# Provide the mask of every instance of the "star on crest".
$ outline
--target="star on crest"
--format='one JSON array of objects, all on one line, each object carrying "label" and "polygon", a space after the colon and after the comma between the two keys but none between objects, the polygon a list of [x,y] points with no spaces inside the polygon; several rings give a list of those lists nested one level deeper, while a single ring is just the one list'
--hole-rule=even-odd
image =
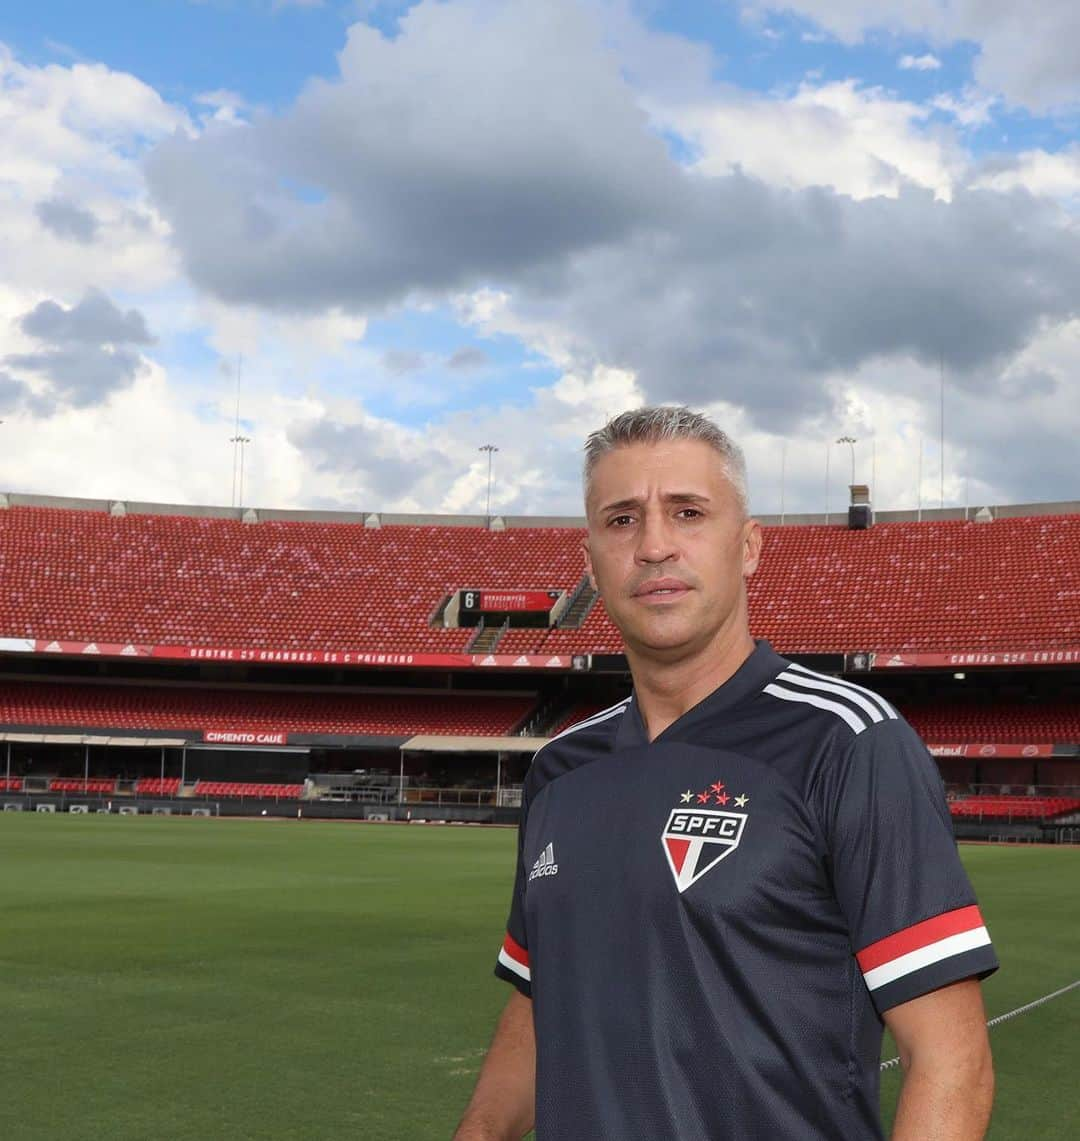
[{"label": "star on crest", "polygon": [[682,805],[695,803],[700,806],[714,805],[724,807],[733,801],[734,807],[743,808],[749,803],[749,797],[745,794],[734,795],[727,792],[725,782],[717,780],[708,785],[701,791],[695,794],[689,789],[679,794]]}]

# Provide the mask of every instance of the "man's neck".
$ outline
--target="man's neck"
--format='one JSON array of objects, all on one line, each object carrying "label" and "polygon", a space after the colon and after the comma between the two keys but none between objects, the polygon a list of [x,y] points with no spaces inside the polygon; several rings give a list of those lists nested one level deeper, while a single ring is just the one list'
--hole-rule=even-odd
[{"label": "man's neck", "polygon": [[653,659],[636,652],[627,651],[634,684],[635,699],[650,741],[654,740],[685,713],[730,679],[756,648],[748,631],[744,628],[736,634],[722,639],[690,657],[674,662]]}]

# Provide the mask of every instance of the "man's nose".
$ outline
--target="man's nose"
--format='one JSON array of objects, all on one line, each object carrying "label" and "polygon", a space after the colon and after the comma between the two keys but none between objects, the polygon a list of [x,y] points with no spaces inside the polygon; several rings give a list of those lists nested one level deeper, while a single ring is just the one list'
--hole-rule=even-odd
[{"label": "man's nose", "polygon": [[647,513],[643,519],[636,554],[637,561],[648,564],[666,561],[676,556],[677,552],[669,522],[662,513]]}]

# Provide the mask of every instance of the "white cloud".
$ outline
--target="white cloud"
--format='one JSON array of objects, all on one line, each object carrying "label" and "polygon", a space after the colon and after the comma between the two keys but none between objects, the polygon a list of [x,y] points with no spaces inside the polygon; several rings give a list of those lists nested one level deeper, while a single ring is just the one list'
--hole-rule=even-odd
[{"label": "white cloud", "polygon": [[224,357],[233,358],[238,354],[267,357],[267,363],[277,355],[284,354],[294,368],[307,373],[320,358],[343,355],[350,346],[363,340],[367,327],[367,319],[331,306],[316,314],[268,314],[253,306],[227,305],[211,298],[200,297],[194,304],[188,323],[207,329],[207,341]]},{"label": "white cloud", "polygon": [[[96,64],[50,65],[38,68],[20,63],[7,48],[0,44],[0,149],[5,172],[0,184],[0,259],[7,282],[17,283],[21,308],[50,295],[73,299],[90,287],[135,289],[158,287],[175,274],[175,259],[165,239],[166,229],[146,200],[139,160],[151,144],[187,122],[185,114],[165,103],[154,90],[133,77]],[[75,205],[85,218],[84,240],[75,240],[73,233],[49,223],[43,202]]]},{"label": "white cloud", "polygon": [[894,98],[880,88],[860,86],[855,79],[822,84],[804,83],[789,99],[767,98],[726,91],[722,96],[690,106],[653,109],[693,142],[699,154],[694,167],[704,174],[721,175],[738,168],[776,185],[792,187],[827,186],[852,197],[896,196],[905,182],[931,189],[938,197],[947,198],[965,161],[948,135],[926,131],[927,110],[917,104]]},{"label": "white cloud", "polygon": [[974,88],[968,87],[958,95],[943,93],[934,97],[931,102],[934,108],[952,117],[959,126],[966,128],[985,126],[991,122],[994,108],[1000,101],[996,96],[984,94]]},{"label": "white cloud", "polygon": [[[494,512],[580,514],[581,447],[586,435],[615,413],[642,404],[643,395],[631,373],[599,367],[588,375],[566,374],[550,387],[534,389],[525,405],[509,404],[443,416],[420,428],[406,428],[370,414],[358,401],[346,401],[322,408],[316,416],[293,423],[289,435],[291,445],[304,456],[304,467],[320,474],[323,502],[370,506],[389,511],[436,510],[451,513],[478,513],[484,511],[488,461],[477,452],[482,443],[496,443],[491,505]],[[310,501],[310,489],[295,489]],[[537,423],[544,423],[544,432],[536,432]]]},{"label": "white cloud", "polygon": [[570,371],[583,346],[560,322],[527,317],[515,310],[510,292],[484,287],[469,293],[460,295],[453,299],[454,308],[459,320],[487,336],[501,334],[516,338],[557,367]]},{"label": "white cloud", "polygon": [[[199,165],[197,214],[235,208],[235,246],[259,271],[213,298],[185,280],[144,190],[139,156],[177,128],[200,129],[138,81],[97,65],[35,69],[0,59],[0,149],[15,176],[0,187],[0,357],[34,350],[13,320],[47,299],[69,309],[92,284],[140,313],[163,342],[175,331],[203,334],[229,367],[244,353],[243,414],[251,501],[274,506],[333,505],[386,510],[481,510],[487,475],[478,444],[497,443],[495,510],[577,513],[581,440],[608,415],[649,399],[686,399],[713,410],[748,446],[756,508],[778,507],[779,432],[789,432],[787,510],[821,509],[823,444],[846,430],[878,442],[879,506],[910,506],[919,435],[933,439],[937,350],[946,341],[958,371],[950,411],[967,430],[947,471],[947,495],[956,496],[961,465],[1002,499],[1033,486],[1024,473],[1041,463],[1046,486],[1068,486],[1067,473],[1045,468],[1043,443],[1079,436],[1075,333],[1048,338],[1076,308],[1077,248],[1060,210],[1031,196],[1072,194],[1076,156],[1033,151],[972,166],[955,130],[922,106],[857,82],[810,83],[772,98],[719,86],[710,49],[636,25],[600,42],[566,4],[488,7],[473,1],[423,5],[394,38],[355,29],[343,54],[341,83],[314,82],[294,109],[241,122],[243,100],[227,91],[205,93],[210,143],[164,144],[177,161],[165,176]],[[227,502],[231,471],[232,379],[212,362],[163,369],[151,360],[132,385],[85,412],[5,416],[21,447],[0,453],[0,487],[145,499]],[[563,375],[524,400],[447,414],[429,392],[388,387],[378,352],[363,344],[369,298],[397,298],[408,311],[443,302],[481,333],[511,335]],[[274,221],[295,257],[259,259],[260,208],[293,178]],[[991,114],[975,88],[937,106],[963,127]],[[388,97],[416,130],[407,146],[377,113]],[[234,195],[223,172],[240,151],[256,193]],[[696,157],[679,169],[646,118]],[[844,450],[833,456],[833,509],[840,509]],[[1017,442],[1006,465],[985,444],[1007,447],[1006,425]],[[391,276],[391,292],[363,293],[372,264],[375,283]],[[207,259],[232,253],[209,242],[195,251]],[[532,122],[543,123],[542,154],[533,147]],[[307,227],[313,214],[347,226]]]},{"label": "white cloud", "polygon": [[902,70],[911,70],[924,71],[939,70],[942,66],[940,59],[929,53],[918,56],[906,54],[899,59],[898,67]]},{"label": "white cloud", "polygon": [[748,0],[747,8],[759,18],[768,12],[789,11],[809,19],[847,43],[855,43],[874,30],[925,36],[932,44],[975,43],[980,49],[974,64],[975,79],[985,91],[1002,95],[1010,103],[1037,111],[1080,106],[1080,53],[1075,48],[1080,39],[1080,6],[1073,0],[1040,0],[1036,8],[1000,0],[966,0],[962,4],[949,0]]},{"label": "white cloud", "polygon": [[1004,192],[1022,188],[1036,195],[1058,198],[1074,208],[1080,206],[1080,145],[1075,144],[1062,151],[1050,152],[1039,149],[1028,150],[1012,155],[999,155],[984,161],[973,178],[972,185]]},{"label": "white cloud", "polygon": [[225,89],[217,89],[196,94],[194,102],[211,110],[205,121],[235,126],[247,124],[250,104],[238,93]]}]

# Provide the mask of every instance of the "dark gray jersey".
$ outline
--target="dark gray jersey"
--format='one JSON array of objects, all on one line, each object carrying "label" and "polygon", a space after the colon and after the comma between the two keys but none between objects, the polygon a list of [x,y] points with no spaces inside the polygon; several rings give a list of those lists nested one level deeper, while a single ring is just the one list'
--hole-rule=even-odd
[{"label": "dark gray jersey", "polygon": [[508,929],[495,972],[532,998],[537,1041],[537,1141],[658,1138],[686,1141],[878,1138],[878,1072],[883,1011],[945,984],[996,969],[996,958],[956,848],[936,766],[914,732],[879,695],[786,662],[763,641],[735,675],[650,743],[632,697],[566,731],[538,751],[525,781],[516,879]]}]

